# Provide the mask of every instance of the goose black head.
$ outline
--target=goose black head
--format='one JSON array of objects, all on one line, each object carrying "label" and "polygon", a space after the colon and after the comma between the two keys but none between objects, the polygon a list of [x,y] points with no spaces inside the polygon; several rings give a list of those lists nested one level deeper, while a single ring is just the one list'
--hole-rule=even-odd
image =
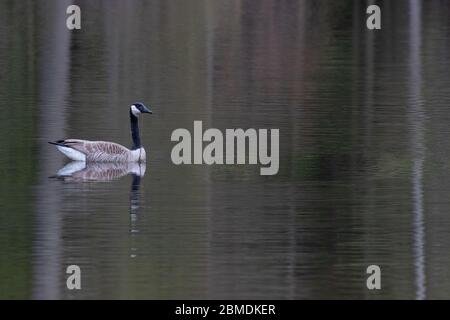
[{"label": "goose black head", "polygon": [[143,104],[138,102],[130,106],[130,111],[133,115],[137,117],[142,113],[147,113],[152,114],[152,111]]}]

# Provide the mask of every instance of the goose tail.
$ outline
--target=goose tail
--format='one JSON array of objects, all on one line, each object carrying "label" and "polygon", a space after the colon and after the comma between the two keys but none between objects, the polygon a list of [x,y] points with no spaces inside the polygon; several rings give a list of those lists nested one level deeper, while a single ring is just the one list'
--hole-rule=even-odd
[{"label": "goose tail", "polygon": [[58,150],[72,160],[79,161],[86,161],[86,154],[76,149],[76,141],[67,140],[59,140],[55,141],[48,142],[48,143],[56,146]]},{"label": "goose tail", "polygon": [[64,144],[64,141],[66,140],[58,140],[56,141],[48,141],[48,143],[53,145],[66,147],[68,146]]}]

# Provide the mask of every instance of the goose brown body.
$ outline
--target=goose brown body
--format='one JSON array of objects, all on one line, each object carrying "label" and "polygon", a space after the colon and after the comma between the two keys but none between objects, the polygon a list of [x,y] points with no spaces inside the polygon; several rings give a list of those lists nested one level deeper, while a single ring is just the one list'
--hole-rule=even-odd
[{"label": "goose brown body", "polygon": [[[64,148],[70,148],[79,152],[86,156],[85,161],[90,162],[146,162],[146,153],[144,148],[140,148],[135,150],[131,150],[117,143],[104,141],[94,141],[74,139],[68,139],[58,142],[58,146]],[[77,160],[76,158],[71,160]]]}]

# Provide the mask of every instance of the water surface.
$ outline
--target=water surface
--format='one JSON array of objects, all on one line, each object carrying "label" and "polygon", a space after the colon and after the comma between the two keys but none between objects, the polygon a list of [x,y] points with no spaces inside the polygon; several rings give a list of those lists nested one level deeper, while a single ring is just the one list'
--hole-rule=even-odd
[{"label": "water surface", "polygon": [[[449,128],[450,82],[450,3],[439,1],[378,1],[383,13],[382,29],[374,32],[365,29],[366,10],[361,1],[232,1],[213,2],[209,1],[147,1],[143,4],[123,1],[77,1],[82,9],[82,29],[70,32],[65,27],[65,10],[71,1],[0,2],[0,298],[51,299],[137,298],[142,299],[207,298],[212,299],[395,298],[450,298],[450,201]],[[193,128],[193,120],[202,120],[204,128],[280,128],[280,172],[275,176],[260,176],[258,166],[174,166],[170,159],[170,133],[177,128]],[[144,171],[127,168],[82,168],[76,177],[54,177],[69,162],[46,141],[64,138],[99,139],[130,145],[128,105],[140,100],[152,107],[153,115],[141,118],[142,140],[149,158]],[[67,291],[65,268],[72,263],[82,267],[82,291]],[[382,291],[366,290],[366,268],[373,263],[382,268]]]}]

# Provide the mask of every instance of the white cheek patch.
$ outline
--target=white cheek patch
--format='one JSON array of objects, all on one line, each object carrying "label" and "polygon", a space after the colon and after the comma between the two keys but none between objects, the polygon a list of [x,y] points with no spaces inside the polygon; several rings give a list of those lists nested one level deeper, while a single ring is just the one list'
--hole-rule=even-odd
[{"label": "white cheek patch", "polygon": [[133,105],[131,106],[131,110],[133,114],[133,115],[137,117],[141,112],[137,109],[135,105]]}]

